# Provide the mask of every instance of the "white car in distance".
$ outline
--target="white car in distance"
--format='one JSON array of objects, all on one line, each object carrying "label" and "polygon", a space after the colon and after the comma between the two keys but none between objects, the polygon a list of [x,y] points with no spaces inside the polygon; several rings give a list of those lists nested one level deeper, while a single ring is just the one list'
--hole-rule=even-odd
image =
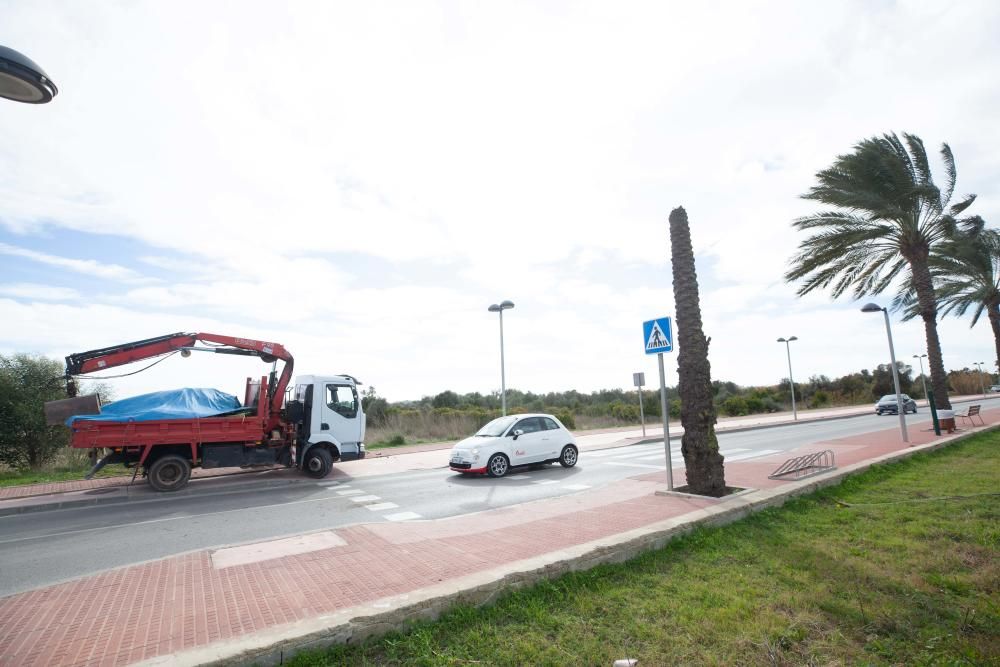
[{"label": "white car in distance", "polygon": [[578,461],[578,449],[575,439],[556,417],[546,414],[521,414],[502,417],[493,420],[480,429],[476,434],[457,443],[451,451],[450,469],[465,474],[486,474],[492,477],[504,477],[512,467],[526,465],[558,462],[565,468],[573,467]]}]

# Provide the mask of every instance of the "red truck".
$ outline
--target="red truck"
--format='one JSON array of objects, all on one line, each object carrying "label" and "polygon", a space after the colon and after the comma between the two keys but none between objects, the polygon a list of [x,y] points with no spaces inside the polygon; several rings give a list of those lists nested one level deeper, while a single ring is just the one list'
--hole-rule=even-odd
[{"label": "red truck", "polygon": [[[314,478],[323,478],[331,471],[333,461],[364,457],[365,416],[358,397],[357,380],[349,375],[303,377],[295,387],[293,396],[286,401],[294,363],[293,357],[281,344],[207,333],[176,333],[66,356],[67,393],[76,396],[76,377],[142,360],[178,353],[186,357],[195,351],[258,357],[273,366],[269,375],[257,380],[247,377],[243,405],[222,415],[172,419],[110,421],[92,416],[71,421],[71,446],[77,448],[102,448],[110,451],[93,468],[87,478],[109,463],[122,463],[141,471],[155,490],[174,491],[186,486],[193,467],[245,467],[267,465],[296,466]],[[279,360],[284,362],[280,374],[276,371]]]}]

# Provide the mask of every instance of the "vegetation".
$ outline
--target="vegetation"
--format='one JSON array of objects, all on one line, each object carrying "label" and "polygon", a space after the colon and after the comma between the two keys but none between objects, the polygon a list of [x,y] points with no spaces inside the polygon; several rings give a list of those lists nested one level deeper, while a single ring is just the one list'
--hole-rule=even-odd
[{"label": "vegetation", "polygon": [[17,354],[9,357],[0,355],[0,464],[13,469],[37,469],[52,459],[60,449],[66,446],[69,432],[62,426],[47,426],[42,405],[47,401],[65,398],[62,365],[57,361],[43,357],[25,354]]},{"label": "vegetation", "polygon": [[863,140],[849,154],[838,156],[833,165],[816,174],[818,184],[802,197],[833,208],[797,219],[792,226],[813,234],[802,242],[785,277],[790,282],[802,280],[798,295],[829,287],[836,298],[850,289],[854,298],[881,294],[899,278],[910,288],[924,323],[931,383],[939,406],[950,409],[937,325],[937,301],[930,260],[932,249],[964,232],[971,233],[982,225],[979,217],[959,218],[976,199],[973,194],[951,205],[956,179],[956,167],[950,147],[943,143],[940,154],[945,166],[946,180],[943,189],[934,184],[925,147],[920,137],[904,133],[902,141],[895,133]]},{"label": "vegetation", "polygon": [[708,351],[709,340],[705,337],[702,327],[700,300],[695,263],[686,211],[679,206],[669,215],[670,243],[677,330],[679,391],[681,402],[681,422],[684,429],[681,451],[684,458],[687,483],[691,492],[720,498],[726,491],[723,461],[715,431],[716,413],[713,396]]},{"label": "vegetation", "polygon": [[288,663],[298,667],[329,665],[607,665],[626,656],[639,659],[639,665],[783,665],[788,664],[983,665],[1000,663],[1000,499],[995,474],[1000,466],[1000,433],[987,433],[939,451],[892,464],[877,466],[838,485],[725,527],[702,529],[627,563],[601,566],[508,594],[490,608],[457,607],[435,623],[417,623],[411,630],[361,644],[301,653]]},{"label": "vegetation", "polygon": [[[977,228],[972,233],[960,234],[955,238],[940,244],[931,255],[931,269],[942,315],[964,316],[968,310],[972,310],[970,327],[974,327],[985,311],[992,330],[998,363],[1000,363],[1000,234],[997,230]],[[896,299],[895,305],[904,309],[904,321],[920,315],[919,305],[913,292],[906,291]]]}]

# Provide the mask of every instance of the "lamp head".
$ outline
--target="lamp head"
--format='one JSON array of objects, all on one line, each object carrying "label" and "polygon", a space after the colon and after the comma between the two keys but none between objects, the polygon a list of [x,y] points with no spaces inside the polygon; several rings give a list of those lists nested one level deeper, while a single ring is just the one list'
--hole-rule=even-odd
[{"label": "lamp head", "polygon": [[872,303],[868,303],[861,308],[861,312],[877,312],[884,311],[884,309],[876,304]]},{"label": "lamp head", "polygon": [[58,94],[58,89],[41,67],[22,54],[12,49],[0,45],[0,97],[20,102],[34,104],[42,104],[50,101]]},{"label": "lamp head", "polygon": [[491,312],[499,312],[502,310],[501,309],[500,305],[494,304],[493,304],[488,307],[488,311]]},{"label": "lamp head", "polygon": [[501,302],[500,307],[502,309],[511,309],[514,307],[514,303],[509,300],[505,300]]}]

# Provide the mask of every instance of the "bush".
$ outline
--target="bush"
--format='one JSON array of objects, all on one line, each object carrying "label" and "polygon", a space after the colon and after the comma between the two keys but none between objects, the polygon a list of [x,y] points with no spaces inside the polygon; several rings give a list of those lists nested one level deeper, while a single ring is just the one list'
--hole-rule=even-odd
[{"label": "bush", "polygon": [[13,468],[39,468],[51,459],[68,444],[68,431],[63,425],[51,426],[46,424],[43,408],[44,402],[66,398],[62,379],[64,368],[60,362],[43,357],[24,354],[17,354],[11,357],[0,356],[0,462]]},{"label": "bush", "polygon": [[737,396],[730,396],[724,400],[720,408],[724,414],[731,416],[741,416],[749,414],[749,410],[747,402],[743,397]]},{"label": "bush", "polygon": [[572,412],[567,409],[558,409],[560,410],[550,411],[566,428],[571,430],[576,428],[575,418]]},{"label": "bush", "polygon": [[825,390],[818,390],[812,396],[809,403],[810,407],[815,408],[826,406],[830,403],[830,396]]}]

